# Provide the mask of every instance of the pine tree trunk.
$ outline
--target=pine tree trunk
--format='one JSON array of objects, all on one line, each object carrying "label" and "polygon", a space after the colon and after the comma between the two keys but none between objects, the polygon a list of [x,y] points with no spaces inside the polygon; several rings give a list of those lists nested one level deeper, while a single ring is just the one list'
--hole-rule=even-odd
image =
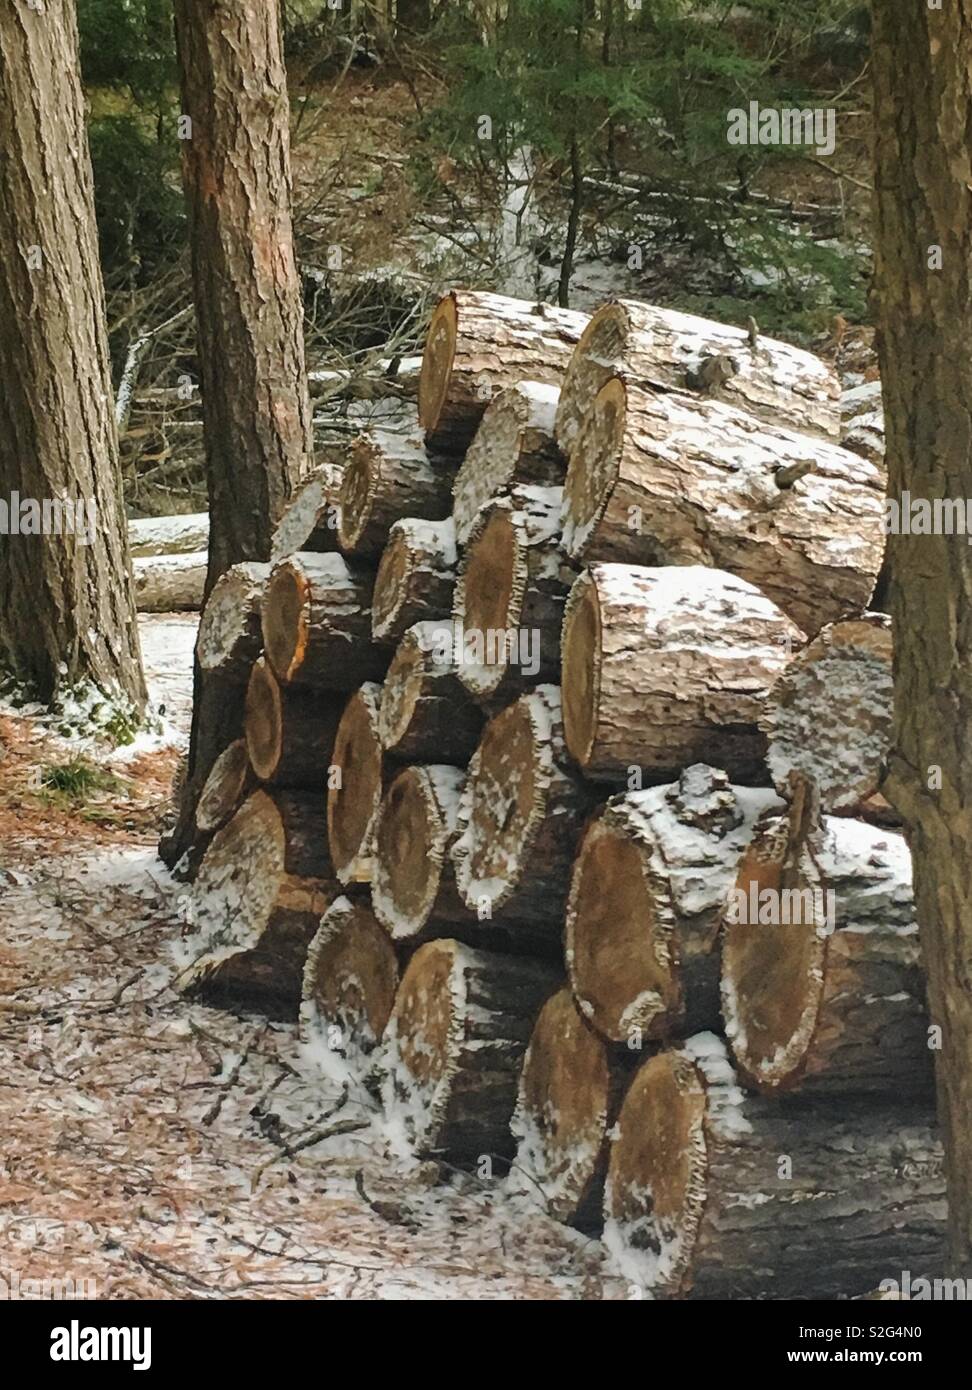
[{"label": "pine tree trunk", "polygon": [[[967,405],[972,396],[972,363],[967,348],[972,328],[972,222],[967,215],[972,164],[968,133],[972,113],[972,16],[966,1],[938,7],[876,4],[873,8],[877,212],[876,268],[890,497],[972,498],[972,442]],[[943,1048],[937,1057],[937,1083],[946,1154],[952,1275],[972,1276],[972,982],[972,906],[968,890],[968,865],[972,852],[972,758],[966,733],[972,720],[972,632],[968,620],[968,596],[972,588],[972,551],[964,537],[891,535],[889,541],[895,668],[895,745],[886,792],[905,818],[915,862],[915,892],[932,1021],[943,1028]]]},{"label": "pine tree trunk", "polygon": [[[14,673],[46,704],[62,689],[90,682],[123,713],[139,718],[145,701],[130,563],[123,510],[102,285],[73,0],[53,0],[42,8],[8,4],[0,12],[0,385],[0,505],[7,516],[0,542],[0,649]],[[25,532],[21,498],[42,506],[64,498],[70,507],[34,533]]]}]

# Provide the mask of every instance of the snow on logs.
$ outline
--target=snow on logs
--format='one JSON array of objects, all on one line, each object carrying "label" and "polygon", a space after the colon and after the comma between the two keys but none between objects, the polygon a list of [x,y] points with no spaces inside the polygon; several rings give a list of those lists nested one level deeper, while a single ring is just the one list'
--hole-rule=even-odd
[{"label": "snow on logs", "polygon": [[553,438],[554,419],[560,392],[556,387],[537,382],[523,381],[507,387],[495,395],[487,407],[455,479],[453,491],[453,516],[457,540],[464,545],[480,508],[493,498],[508,495],[518,483],[545,487],[562,486],[567,465]]},{"label": "snow on logs", "polygon": [[931,1042],[912,889],[910,852],[902,835],[845,817],[818,817],[816,807],[795,799],[788,815],[763,820],[741,862],[727,910],[722,969],[722,1008],[737,1067],[746,1084],[767,1093],[797,1090],[803,1095],[931,1096],[933,1083]]},{"label": "snow on logs", "polygon": [[735,782],[751,783],[765,777],[765,738],[756,727],[768,690],[787,662],[792,648],[803,644],[803,633],[764,595],[749,583],[717,570],[697,567],[645,568],[615,564],[594,564],[577,579],[567,600],[562,637],[562,687],[565,737],[569,751],[589,778],[626,781],[637,768],[654,782],[674,779],[683,768],[700,761],[725,770]]},{"label": "snow on logs", "polygon": [[515,1103],[521,1062],[539,1009],[558,984],[558,969],[539,961],[477,950],[451,938],[423,944],[413,955],[401,981],[386,1032],[381,1061],[381,1094],[387,1116],[417,1152],[441,1154],[454,1160],[475,1162],[485,1156],[511,1154],[512,1142],[509,1125]]},{"label": "snow on logs", "polygon": [[412,518],[403,518],[392,525],[375,577],[372,605],[372,637],[377,642],[395,643],[415,622],[450,617],[452,610],[457,555],[454,524],[451,519],[435,522]]},{"label": "snow on logs", "polygon": [[265,783],[283,787],[301,787],[321,789],[325,786],[344,698],[301,688],[282,687],[262,655],[253,665],[247,689],[245,708],[245,735],[249,758],[256,776]]},{"label": "snow on logs", "polygon": [[366,681],[346,702],[335,736],[327,800],[327,837],[336,874],[342,885],[371,882],[374,834],[384,786],[386,765],[379,732],[379,713],[382,693],[381,685]]},{"label": "snow on logs", "polygon": [[[694,390],[719,397],[771,426],[838,439],[840,431],[840,387],[835,373],[821,359],[787,344],[761,336],[752,344],[746,330],[628,300],[619,300],[600,307],[590,319],[571,358],[562,384],[555,424],[556,440],[566,456],[571,457],[583,423],[600,391],[613,376],[644,391]],[[715,358],[723,369],[707,377],[706,366]]]},{"label": "snow on logs", "polygon": [[776,788],[785,796],[793,771],[812,778],[819,791],[823,810],[846,814],[874,812],[885,805],[877,795],[892,737],[892,640],[890,619],[884,614],[868,613],[829,625],[787,665],[771,689],[759,724],[768,739],[767,763]]},{"label": "snow on logs", "polygon": [[586,1018],[608,1041],[641,1047],[643,1041],[719,1027],[719,944],[724,906],[757,819],[770,808],[783,809],[771,790],[733,787],[725,773],[700,764],[687,768],[675,784],[615,796],[588,826],[575,858],[566,915],[564,956],[577,1004]]},{"label": "snow on logs", "polygon": [[251,783],[252,773],[245,739],[237,739],[226,747],[215,760],[205,782],[195,809],[195,828],[203,834],[215,832],[226,823],[238,807]]},{"label": "snow on logs", "polygon": [[844,1297],[850,1291],[877,1286],[889,1270],[938,1267],[944,1234],[945,1202],[940,1143],[924,1118],[878,1107],[829,1108],[745,1094],[738,1085],[722,1044],[712,1033],[690,1038],[679,1050],[661,1053],[644,1062],[628,1089],[614,1130],[605,1193],[605,1242],[625,1277],[653,1297],[814,1299]]},{"label": "snow on logs", "polygon": [[585,314],[492,294],[458,289],[446,295],[435,308],[427,334],[418,393],[419,421],[431,446],[455,454],[464,454],[490,401],[500,390],[526,380],[558,385],[588,319]]},{"label": "snow on logs", "polygon": [[880,468],[834,443],[766,424],[722,402],[636,389],[614,376],[600,390],[582,424],[572,454],[564,491],[564,546],[571,558],[645,564],[704,564],[729,571],[756,585],[811,636],[826,623],[866,606],[874,590],[884,554],[884,477]]},{"label": "snow on logs", "polygon": [[285,510],[272,535],[270,562],[274,565],[298,552],[326,552],[337,550],[338,495],[341,473],[335,466],[324,465],[310,478],[300,486]]},{"label": "snow on logs", "polygon": [[437,622],[430,620],[417,623],[405,632],[391,661],[383,686],[379,717],[379,733],[383,750],[400,761],[437,762],[466,766],[480,739],[484,717],[460,682],[456,648],[456,629],[451,619]]},{"label": "snow on logs", "polygon": [[208,564],[208,553],[204,551],[135,556],[132,561],[136,606],[139,612],[160,613],[182,611],[197,611],[202,607]]},{"label": "snow on logs", "polygon": [[404,517],[419,519],[442,520],[451,512],[451,485],[454,468],[428,455],[421,433],[413,431],[398,431],[375,427],[360,434],[351,446],[348,462],[342,478],[338,504],[338,540],[342,551],[375,560],[381,554],[393,523]]},{"label": "snow on logs", "polygon": [[231,567],[217,581],[210,594],[201,618],[196,643],[196,655],[203,672],[218,673],[222,679],[245,686],[253,663],[259,654],[261,646],[261,610],[271,570],[269,565],[256,562],[242,562]]},{"label": "snow on logs", "polygon": [[366,680],[381,678],[388,664],[388,655],[371,644],[372,573],[338,554],[299,553],[279,562],[270,574],[262,609],[262,635],[266,657],[279,680],[285,685],[296,684],[323,690],[350,691]]},{"label": "snow on logs", "polygon": [[430,927],[435,928],[446,922],[468,922],[471,915],[459,896],[449,855],[456,831],[459,798],[466,775],[458,768],[445,765],[429,765],[404,769],[392,781],[382,801],[375,836],[375,866],[372,885],[373,912],[393,940],[415,940]]},{"label": "snow on logs", "polygon": [[510,496],[491,500],[481,508],[470,531],[455,590],[453,615],[464,646],[458,677],[474,697],[491,703],[542,682],[557,681],[560,671],[560,637],[564,604],[577,570],[565,558],[560,541],[561,489],[518,485]]}]

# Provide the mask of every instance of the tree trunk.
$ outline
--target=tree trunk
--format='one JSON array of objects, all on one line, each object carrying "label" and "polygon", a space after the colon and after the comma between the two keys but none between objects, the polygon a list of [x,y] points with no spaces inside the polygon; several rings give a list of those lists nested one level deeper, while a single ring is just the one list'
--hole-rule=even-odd
[{"label": "tree trunk", "polygon": [[364,680],[382,677],[388,665],[387,653],[371,645],[371,607],[373,580],[370,572],[336,554],[299,553],[273,567],[264,600],[262,623],[264,650],[275,675],[286,685],[295,684],[323,690],[352,690]]},{"label": "tree trunk", "polygon": [[516,484],[526,483],[544,487],[562,486],[567,465],[553,439],[553,429],[559,393],[558,387],[532,381],[521,381],[501,390],[488,405],[454,481],[453,517],[458,543],[465,544],[479,508],[495,498],[509,494]]},{"label": "tree trunk", "polygon": [[338,539],[343,552],[372,559],[377,558],[385,547],[392,524],[404,517],[439,521],[448,516],[451,508],[451,489],[454,467],[428,455],[420,432],[403,432],[376,428],[365,431],[352,444],[342,480],[338,505]]},{"label": "tree trunk", "polygon": [[460,682],[455,659],[455,629],[451,620],[441,622],[429,621],[416,624],[403,635],[383,683],[379,728],[383,749],[397,760],[448,763],[464,767],[472,756],[481,736],[484,717]]},{"label": "tree trunk", "polygon": [[262,655],[253,665],[246,696],[245,715],[246,744],[254,772],[261,781],[274,786],[315,789],[323,798],[333,754],[335,738],[343,706],[343,698],[291,687],[282,687]]},{"label": "tree trunk", "polygon": [[0,646],[7,666],[46,705],[58,695],[92,686],[120,713],[137,723],[146,702],[122,498],[107,338],[74,3],[54,0],[41,8],[5,4],[0,19],[0,277],[0,520]]},{"label": "tree trunk", "polygon": [[[966,347],[972,325],[972,225],[967,214],[972,167],[968,130],[972,112],[972,33],[967,2],[942,7],[874,5],[872,45],[875,97],[877,219],[876,274],[890,497],[899,501],[905,491],[921,499],[972,498],[972,441],[967,413],[972,391],[972,361]],[[895,665],[895,738],[887,793],[906,821],[916,869],[915,887],[932,1021],[943,1028],[943,1048],[937,1059],[939,1106],[946,1154],[952,1274],[972,1277],[972,978],[972,913],[967,880],[972,844],[972,759],[966,733],[972,719],[972,639],[967,596],[972,588],[972,551],[963,537],[894,535],[889,537]]]},{"label": "tree trunk", "polygon": [[427,943],[415,953],[402,979],[388,1026],[383,1059],[382,1096],[390,1122],[401,1125],[416,1151],[473,1163],[486,1156],[510,1154],[512,1146],[509,1124],[515,1103],[520,1066],[539,1008],[558,983],[556,968],[535,961],[479,951],[448,939]]},{"label": "tree trunk", "polygon": [[431,446],[453,454],[464,454],[492,397],[504,388],[529,379],[558,386],[588,317],[584,314],[486,293],[456,290],[444,297],[434,311],[426,340],[418,398],[419,419]]},{"label": "tree trunk", "polygon": [[725,903],[758,815],[781,804],[770,790],[731,787],[726,773],[700,764],[686,769],[675,784],[616,796],[588,827],[575,859],[565,925],[565,957],[577,1004],[584,1016],[607,1040],[640,1048],[644,1039],[665,1038],[719,1026],[720,931]]},{"label": "tree trunk", "polygon": [[380,685],[367,681],[347,700],[337,731],[332,758],[333,770],[328,780],[327,817],[327,835],[337,876],[344,885],[371,882],[373,871],[374,837],[387,771],[379,734]]},{"label": "tree trunk", "polygon": [[846,1298],[875,1287],[892,1271],[936,1272],[940,1266],[945,1210],[940,1145],[926,1117],[850,1104],[835,1110],[745,1095],[738,1087],[721,1042],[705,1032],[688,1041],[680,1051],[659,1054],[642,1065],[627,1093],[615,1130],[605,1194],[605,1241],[627,1278],[653,1297],[816,1299]]},{"label": "tree trunk", "polygon": [[762,336],[753,350],[744,330],[672,310],[662,309],[629,300],[619,300],[599,308],[592,317],[571,360],[562,386],[555,426],[557,442],[567,457],[571,457],[583,421],[600,391],[612,377],[620,376],[626,384],[646,390],[684,390],[709,357],[727,357],[736,371],[716,389],[721,398],[769,424],[836,439],[840,433],[839,383],[832,369],[811,354]]},{"label": "tree trunk", "polygon": [[451,616],[455,581],[456,553],[455,530],[451,519],[437,522],[406,518],[393,523],[375,578],[372,606],[372,634],[375,641],[395,644],[414,623],[426,620],[445,619]]},{"label": "tree trunk", "polygon": [[756,727],[769,689],[788,661],[792,646],[803,643],[803,635],[773,603],[748,583],[715,570],[693,567],[654,569],[596,563],[577,580],[568,599],[564,620],[562,678],[565,734],[568,748],[588,777],[627,782],[641,770],[651,781],[673,780],[683,768],[700,761],[726,770],[733,780],[748,783],[765,779],[765,740]]},{"label": "tree trunk", "polygon": [[725,404],[692,399],[685,394],[644,392],[615,376],[601,389],[577,436],[565,484],[564,547],[574,560],[605,560],[637,564],[704,564],[724,569],[758,586],[811,636],[825,624],[864,607],[872,595],[884,554],[884,475],[876,466],[830,442],[765,425]]}]

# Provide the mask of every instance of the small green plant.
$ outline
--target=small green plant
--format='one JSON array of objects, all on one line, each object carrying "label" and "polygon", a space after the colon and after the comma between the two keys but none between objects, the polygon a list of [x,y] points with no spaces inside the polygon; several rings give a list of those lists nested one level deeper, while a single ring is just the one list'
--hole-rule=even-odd
[{"label": "small green plant", "polygon": [[80,804],[96,793],[116,791],[120,785],[115,775],[96,766],[84,757],[79,755],[64,763],[48,764],[42,767],[40,775],[40,784],[57,799],[63,800],[74,805]]}]

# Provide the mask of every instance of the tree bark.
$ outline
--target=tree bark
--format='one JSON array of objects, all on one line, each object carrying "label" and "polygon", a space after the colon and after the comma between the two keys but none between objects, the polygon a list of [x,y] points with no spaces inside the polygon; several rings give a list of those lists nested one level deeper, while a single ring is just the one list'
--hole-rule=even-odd
[{"label": "tree bark", "polygon": [[451,615],[455,582],[456,556],[455,530],[451,519],[435,522],[405,518],[392,524],[375,580],[372,605],[372,634],[375,641],[395,644],[413,624],[427,620],[444,619]]},{"label": "tree bark", "polygon": [[[11,671],[46,705],[59,695],[89,685],[134,723],[142,716],[145,698],[113,412],[110,368],[74,3],[53,0],[41,9],[8,3],[0,15],[0,271],[0,496],[5,524],[0,546],[0,646]],[[42,510],[37,524],[21,509],[22,498]]]},{"label": "tree bark", "polygon": [[725,770],[735,782],[764,781],[766,742],[756,726],[769,689],[788,661],[793,646],[803,643],[803,633],[767,598],[746,582],[708,568],[682,567],[655,569],[596,563],[577,580],[568,599],[563,630],[562,687],[567,748],[589,778],[629,782],[640,770],[654,783],[674,779],[684,767],[700,761]]},{"label": "tree bark", "polygon": [[404,517],[440,521],[448,516],[451,508],[451,490],[454,467],[428,455],[420,432],[375,428],[363,432],[352,444],[341,484],[338,506],[338,539],[343,552],[371,559],[377,558],[384,549],[392,524]]},{"label": "tree bark", "polygon": [[223,573],[209,596],[201,619],[196,645],[197,658],[203,673],[218,673],[226,679],[245,686],[261,646],[261,613],[270,573],[270,565],[256,562],[241,562]]},{"label": "tree bark", "polygon": [[128,536],[132,557],[167,555],[204,551],[208,548],[209,528],[209,516],[206,512],[132,519],[128,521]]},{"label": "tree bark", "polygon": [[198,611],[202,608],[208,560],[206,551],[134,557],[133,570],[136,605],[139,612],[162,613],[180,611]]},{"label": "tree bark", "polygon": [[465,767],[474,753],[482,731],[484,717],[459,680],[455,656],[455,630],[451,619],[442,622],[428,621],[416,624],[403,635],[384,680],[378,731],[385,751],[396,760],[447,763]]}]

